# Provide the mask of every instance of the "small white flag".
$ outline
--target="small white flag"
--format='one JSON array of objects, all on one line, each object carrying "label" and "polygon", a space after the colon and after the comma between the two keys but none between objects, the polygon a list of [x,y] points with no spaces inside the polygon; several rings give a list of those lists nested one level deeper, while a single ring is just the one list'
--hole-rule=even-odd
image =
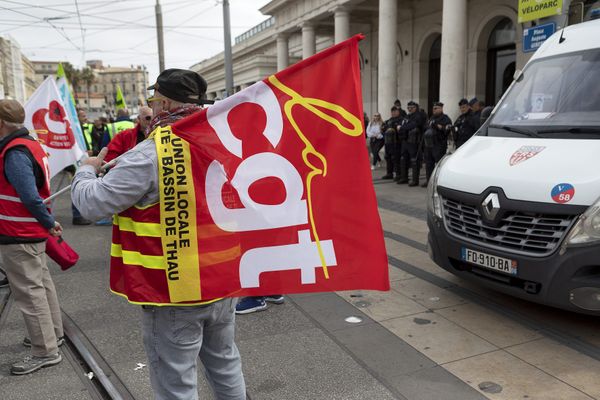
[{"label": "small white flag", "polygon": [[50,177],[52,177],[68,166],[76,163],[84,154],[80,147],[78,146],[73,132],[72,123],[67,115],[65,107],[53,77],[48,77],[37,89],[25,105],[25,125],[29,130],[32,136],[36,137],[48,155],[48,160],[50,172]]}]

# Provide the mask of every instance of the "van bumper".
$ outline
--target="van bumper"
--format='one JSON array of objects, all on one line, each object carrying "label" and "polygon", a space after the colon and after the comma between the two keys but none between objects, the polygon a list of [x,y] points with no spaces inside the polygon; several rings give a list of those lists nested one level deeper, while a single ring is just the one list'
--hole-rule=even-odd
[{"label": "van bumper", "polygon": [[[464,279],[515,297],[579,313],[600,316],[600,246],[568,247],[565,253],[560,255],[558,250],[548,257],[530,257],[489,249],[483,246],[464,241],[449,234],[441,220],[429,213],[428,218],[429,231],[428,240],[429,255],[436,264],[448,271]],[[507,275],[470,264],[461,260],[462,247],[517,261],[518,271],[516,276]]]}]

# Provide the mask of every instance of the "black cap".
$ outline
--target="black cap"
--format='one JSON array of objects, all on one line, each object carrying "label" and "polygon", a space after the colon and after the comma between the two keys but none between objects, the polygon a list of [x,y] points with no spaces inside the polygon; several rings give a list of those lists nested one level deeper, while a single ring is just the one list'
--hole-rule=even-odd
[{"label": "black cap", "polygon": [[458,104],[459,106],[468,105],[469,103],[469,101],[465,98],[464,98],[460,100]]},{"label": "black cap", "polygon": [[418,107],[418,104],[415,102],[411,100],[411,102],[410,100],[407,104],[407,106],[413,106]]},{"label": "black cap", "polygon": [[156,90],[166,97],[173,100],[184,103],[205,104],[211,104],[214,102],[205,98],[207,87],[207,82],[197,73],[193,71],[173,68],[165,70],[158,76],[156,83],[148,88],[148,90]]},{"label": "black cap", "polygon": [[477,103],[479,103],[479,100],[475,97],[473,98],[469,101],[469,105],[472,106]]},{"label": "black cap", "polygon": [[439,102],[434,102],[433,105],[435,107],[444,107],[444,104],[443,103],[438,101]]}]

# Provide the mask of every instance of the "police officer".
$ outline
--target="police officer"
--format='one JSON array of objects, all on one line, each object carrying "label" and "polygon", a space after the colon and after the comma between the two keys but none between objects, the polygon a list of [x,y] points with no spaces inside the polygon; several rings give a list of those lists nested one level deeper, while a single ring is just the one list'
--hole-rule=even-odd
[{"label": "police officer", "polygon": [[100,148],[106,147],[115,135],[126,129],[130,129],[134,128],[135,124],[131,120],[127,109],[119,109],[117,112],[117,119],[106,126],[108,126],[108,134],[103,137]]},{"label": "police officer", "polygon": [[96,155],[93,152],[94,144],[93,142],[92,131],[94,124],[90,123],[87,117],[85,110],[81,109],[77,110],[78,117],[84,138],[87,150],[89,156]]},{"label": "police officer", "polygon": [[486,104],[481,101],[480,101],[475,97],[469,101],[469,105],[471,109],[474,118],[478,125],[478,129],[481,125],[481,112],[485,105]]},{"label": "police officer", "polygon": [[402,142],[401,157],[402,155],[401,167],[402,175],[400,179],[397,183],[402,184],[408,183],[408,170],[411,169],[411,180],[408,186],[417,186],[419,183],[419,175],[421,160],[420,147],[423,129],[426,123],[417,103],[411,100],[407,106],[408,110],[408,114],[405,121],[399,129],[399,137]]},{"label": "police officer", "polygon": [[433,106],[433,113],[427,124],[423,139],[423,148],[426,170],[426,182],[421,186],[426,188],[436,163],[440,161],[442,157],[446,154],[447,146],[448,131],[452,124],[451,120],[447,115],[443,113],[443,108],[444,104],[440,102],[435,102]]},{"label": "police officer", "polygon": [[398,139],[398,128],[402,123],[401,110],[395,106],[391,108],[391,118],[385,121],[382,128],[384,135],[385,151],[386,173],[381,179],[394,179],[394,169],[398,180],[400,175],[399,169],[400,165],[401,144]]},{"label": "police officer", "polygon": [[457,119],[454,124],[454,141],[457,149],[461,146],[474,135],[479,127],[479,117],[474,117],[473,113],[469,105],[468,100],[463,98],[458,103],[461,115]]}]

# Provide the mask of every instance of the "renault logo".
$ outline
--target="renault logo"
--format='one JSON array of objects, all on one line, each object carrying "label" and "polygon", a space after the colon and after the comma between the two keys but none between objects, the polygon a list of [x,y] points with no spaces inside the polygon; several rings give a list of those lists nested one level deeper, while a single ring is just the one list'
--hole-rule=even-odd
[{"label": "renault logo", "polygon": [[485,199],[482,203],[482,208],[483,216],[486,220],[491,221],[495,219],[498,214],[500,210],[500,204],[499,197],[497,193],[490,193]]}]

